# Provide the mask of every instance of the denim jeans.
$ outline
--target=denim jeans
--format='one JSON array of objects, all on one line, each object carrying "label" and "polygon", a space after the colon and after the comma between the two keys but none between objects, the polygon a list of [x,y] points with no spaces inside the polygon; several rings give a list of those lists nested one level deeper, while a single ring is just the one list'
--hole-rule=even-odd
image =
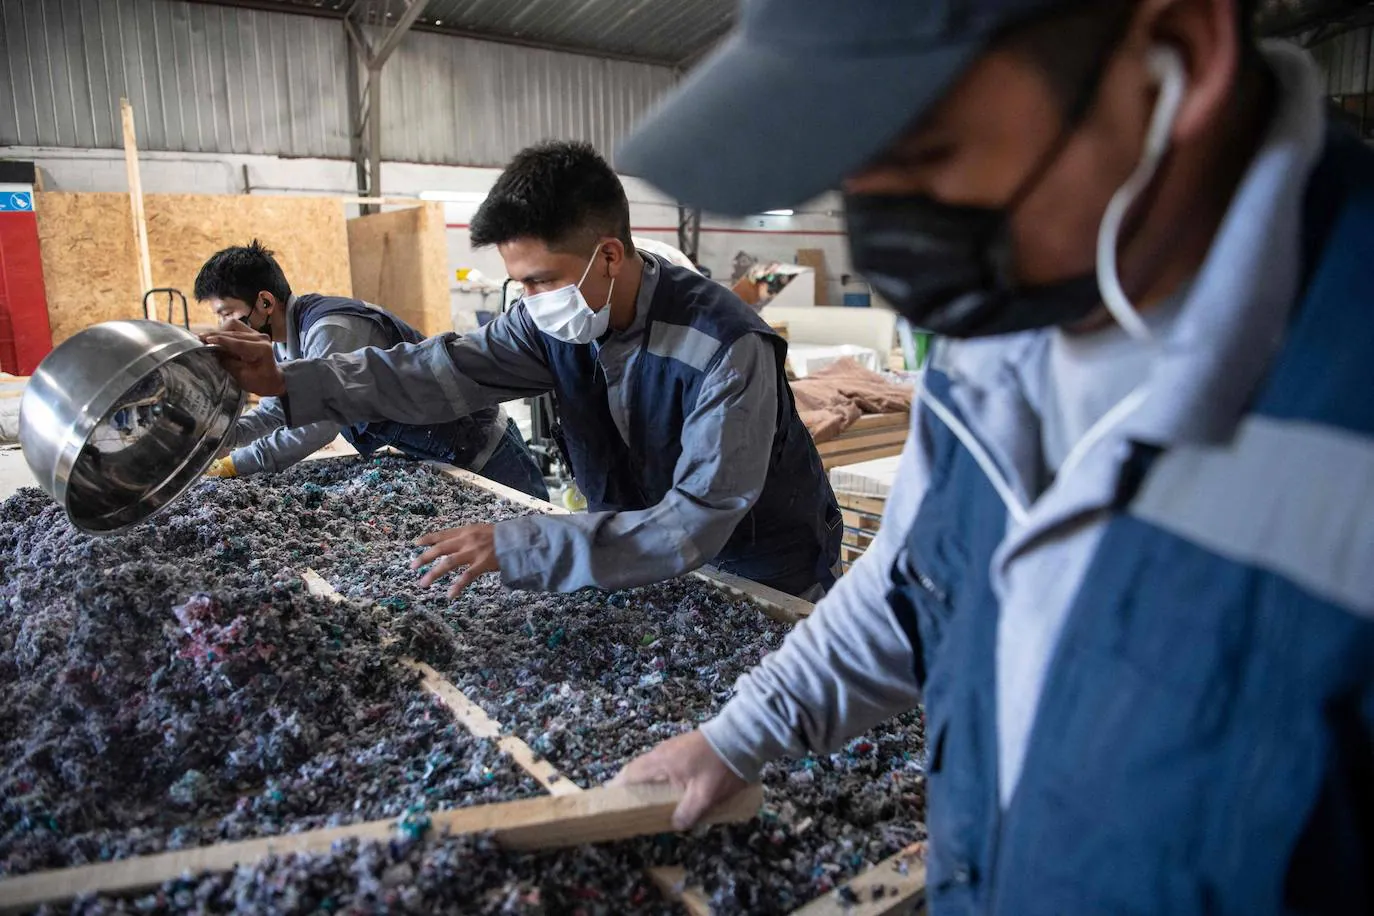
[{"label": "denim jeans", "polygon": [[481,468],[473,470],[483,476],[542,500],[549,500],[549,495],[545,482],[538,466],[522,437],[514,420],[510,420],[499,445]]}]

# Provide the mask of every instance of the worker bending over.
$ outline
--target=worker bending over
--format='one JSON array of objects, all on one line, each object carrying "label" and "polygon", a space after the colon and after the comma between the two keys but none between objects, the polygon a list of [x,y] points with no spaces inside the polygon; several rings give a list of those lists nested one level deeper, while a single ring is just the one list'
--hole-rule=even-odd
[{"label": "worker bending over", "polygon": [[[232,452],[215,463],[209,472],[212,476],[231,477],[283,470],[329,444],[340,434],[364,456],[388,446],[414,459],[439,461],[467,469],[541,499],[549,498],[542,474],[514,424],[495,404],[471,415],[432,424],[406,424],[388,421],[343,423],[329,418],[306,424],[289,423],[284,405],[277,398],[268,398],[238,420],[231,439]],[[360,300],[315,294],[294,295],[274,255],[255,240],[250,245],[226,248],[210,258],[198,274],[194,290],[197,300],[207,303],[222,320],[239,321],[274,341],[272,356],[279,361],[314,358],[423,340],[423,335],[392,314]]]},{"label": "worker bending over", "polygon": [[915,325],[945,336],[926,375],[883,525],[874,545],[779,650],[744,677],[719,716],[626,767],[623,782],[667,780],[683,788],[682,827],[782,756],[824,751],[924,701],[927,761],[928,899],[932,914],[1346,914],[1374,912],[1374,218],[1374,151],[1325,119],[1322,79],[1306,54],[1288,45],[1256,47],[1248,32],[1254,5],[1233,0],[969,0],[947,3],[745,0],[740,29],[621,150],[620,164],[685,202],[718,212],[762,212],[841,186],[853,265]]},{"label": "worker bending over", "polygon": [[494,245],[526,295],[512,309],[472,334],[441,336],[421,344],[276,365],[264,345],[243,332],[208,337],[233,352],[226,364],[245,387],[264,395],[283,395],[292,424],[386,419],[404,423],[446,422],[512,398],[554,393],[566,454],[591,512],[563,517],[540,516],[437,532],[423,539],[424,585],[464,566],[453,595],[483,572],[498,570],[509,587],[553,591],[634,586],[675,577],[708,563],[792,594],[816,598],[833,584],[841,534],[841,517],[813,441],[798,416],[784,373],[785,342],[731,292],[698,274],[632,247],[626,194],[613,170],[586,144],[551,143],[524,150],[503,172],[470,224],[474,246]]}]

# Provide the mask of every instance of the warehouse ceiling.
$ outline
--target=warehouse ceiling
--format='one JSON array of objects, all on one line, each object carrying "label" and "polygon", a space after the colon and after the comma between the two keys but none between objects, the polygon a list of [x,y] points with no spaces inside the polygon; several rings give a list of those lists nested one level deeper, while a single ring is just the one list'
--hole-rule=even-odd
[{"label": "warehouse ceiling", "polygon": [[[428,0],[415,29],[675,66],[691,63],[717,42],[732,26],[736,0]],[[376,25],[399,16],[406,6],[405,0],[198,0],[245,8],[288,11],[341,19],[351,8],[356,20]]]},{"label": "warehouse ceiling", "polygon": [[[732,26],[737,0],[428,0],[415,29],[676,66],[690,65],[706,53]],[[1374,3],[1367,0],[1260,0],[1257,25],[1261,34],[1313,40],[1343,29],[1369,24],[1374,18]],[[401,14],[406,0],[198,0],[246,8],[277,10],[340,18],[351,9],[358,20],[379,25]]]}]

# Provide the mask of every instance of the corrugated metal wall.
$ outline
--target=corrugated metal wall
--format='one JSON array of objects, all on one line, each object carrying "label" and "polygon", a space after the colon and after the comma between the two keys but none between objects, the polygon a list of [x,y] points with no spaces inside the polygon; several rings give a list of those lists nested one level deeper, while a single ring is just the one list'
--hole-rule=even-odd
[{"label": "corrugated metal wall", "polygon": [[1374,73],[1370,66],[1370,53],[1374,32],[1368,26],[1346,32],[1310,49],[1325,76],[1327,94],[1333,96],[1362,94],[1374,90]]},{"label": "corrugated metal wall", "polygon": [[[140,149],[348,158],[347,43],[338,20],[164,0],[0,0],[0,145],[106,148],[122,146],[118,98],[126,95],[134,105]],[[388,64],[384,76],[384,159],[464,165],[499,165],[526,144],[545,137],[584,138],[608,154],[624,131],[675,80],[671,69],[422,33],[410,34]]]},{"label": "corrugated metal wall", "polygon": [[344,90],[345,52],[340,24],[323,19],[157,0],[0,0],[0,30],[5,58],[0,69],[0,143],[88,148],[122,146],[119,97],[128,97],[134,107],[140,148],[197,152],[232,152],[344,157],[349,154],[347,106]]},{"label": "corrugated metal wall", "polygon": [[672,69],[426,33],[412,33],[389,60],[383,72],[383,158],[446,164],[499,165],[528,144],[548,138],[587,140],[609,156],[619,138],[675,82]]}]

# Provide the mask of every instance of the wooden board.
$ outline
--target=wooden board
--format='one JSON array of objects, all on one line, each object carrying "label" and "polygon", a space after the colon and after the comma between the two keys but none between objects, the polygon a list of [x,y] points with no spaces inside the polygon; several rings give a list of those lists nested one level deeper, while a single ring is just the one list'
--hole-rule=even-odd
[{"label": "wooden board", "polygon": [[141,289],[129,194],[119,193],[89,193],[41,192],[34,195],[42,268],[54,346],[83,328],[104,321],[142,317],[140,305]]},{"label": "wooden board", "polygon": [[195,279],[207,258],[225,247],[247,244],[256,238],[275,254],[294,293],[308,292],[352,296],[344,207],[337,198],[264,195],[177,195],[155,194],[145,197],[154,286],[179,288],[189,299],[191,322],[216,322],[210,307],[197,304],[193,295]]},{"label": "wooden board", "polygon": [[[294,291],[352,295],[343,205],[335,198],[235,195],[153,195],[145,197],[153,285],[180,289],[189,297],[191,323],[218,324],[211,310],[194,302],[194,280],[204,262],[219,249],[258,239],[275,252]],[[34,195],[42,262],[54,345],[84,328],[103,321],[143,317],[132,214],[128,194],[43,192]]]},{"label": "wooden board", "polygon": [[886,499],[837,489],[835,493],[838,503],[842,509],[876,516],[881,518],[886,509]]},{"label": "wooden board", "polygon": [[873,446],[822,456],[822,463],[825,470],[882,458],[900,455],[903,449],[903,443],[893,445]]},{"label": "wooden board", "polygon": [[917,843],[873,866],[843,885],[843,889],[821,897],[794,911],[792,916],[892,916],[924,912],[926,875],[924,843]]},{"label": "wooden board", "polygon": [[905,443],[907,432],[903,427],[883,430],[863,431],[853,434],[848,431],[844,435],[817,445],[817,450],[822,457],[851,453],[860,450],[886,447],[894,445],[900,446]]},{"label": "wooden board", "polygon": [[[600,787],[573,794],[525,799],[429,813],[431,833],[457,835],[491,832],[502,846],[518,850],[553,849],[672,832],[672,815],[683,793],[664,784],[625,787]],[[386,841],[393,836],[397,822],[389,819],[128,858],[120,861],[41,872],[0,880],[0,912],[24,910],[45,902],[65,901],[86,893],[127,893],[158,885],[188,872],[225,871],[275,855],[297,852],[324,853],[336,842],[349,839]],[[762,803],[762,789],[752,787],[711,812],[705,821],[712,824],[745,822],[756,815]]]},{"label": "wooden board", "polygon": [[354,295],[389,310],[428,336],[453,330],[450,302],[448,256],[442,204],[428,203],[423,205],[360,217],[346,221]]}]

